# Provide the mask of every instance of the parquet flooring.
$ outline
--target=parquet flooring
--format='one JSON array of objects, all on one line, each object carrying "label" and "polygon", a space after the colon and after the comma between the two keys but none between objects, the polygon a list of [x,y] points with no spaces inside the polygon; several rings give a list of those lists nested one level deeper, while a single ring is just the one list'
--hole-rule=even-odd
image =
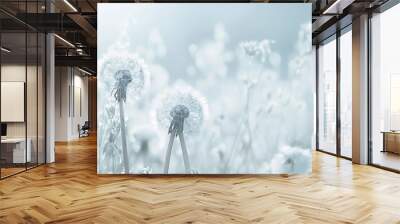
[{"label": "parquet flooring", "polygon": [[5,167],[1,168],[1,173],[2,177],[6,177],[20,172],[25,171],[25,167],[21,168],[3,168]]},{"label": "parquet flooring", "polygon": [[400,223],[400,175],[368,166],[352,165],[350,161],[336,158],[316,151],[313,156],[313,175],[278,176],[259,175],[217,176],[100,176],[96,175],[96,138],[91,137],[66,144],[56,144],[56,163],[40,167],[0,181],[0,223],[374,223]]}]

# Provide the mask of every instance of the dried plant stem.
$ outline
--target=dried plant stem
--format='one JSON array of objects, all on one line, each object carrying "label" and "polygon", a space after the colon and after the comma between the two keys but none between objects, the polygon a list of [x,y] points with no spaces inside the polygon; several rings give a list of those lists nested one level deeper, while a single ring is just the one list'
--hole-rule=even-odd
[{"label": "dried plant stem", "polygon": [[242,161],[247,170],[249,166],[250,165],[248,161],[249,157],[249,154],[253,154],[253,145],[252,140],[253,142],[252,132],[250,122],[250,102],[251,96],[250,96],[253,86],[249,86],[247,89],[246,95],[245,114],[244,124],[245,128],[245,133],[247,133],[249,138],[247,143],[241,147],[244,152],[244,157]]},{"label": "dried plant stem", "polygon": [[239,128],[238,128],[236,133],[231,147],[231,151],[229,156],[225,162],[224,169],[223,167],[223,172],[225,173],[227,172],[231,161],[234,154],[236,153],[237,143],[239,140],[240,133],[242,132],[242,127],[243,121],[240,121],[239,124]]},{"label": "dried plant stem", "polygon": [[125,120],[124,109],[124,105],[123,100],[119,100],[120,118],[121,137],[122,141],[123,156],[123,160],[124,164],[125,174],[128,174],[129,172],[129,160],[127,148],[126,131]]},{"label": "dried plant stem", "polygon": [[167,150],[165,159],[164,168],[164,174],[168,174],[169,167],[171,154],[174,140],[176,135],[176,130],[172,130],[171,134],[170,132],[170,137]]},{"label": "dried plant stem", "polygon": [[186,145],[183,134],[181,131],[179,134],[179,138],[181,143],[181,147],[184,161],[185,169],[186,173],[190,173],[191,168],[190,167],[189,157],[188,154]]}]

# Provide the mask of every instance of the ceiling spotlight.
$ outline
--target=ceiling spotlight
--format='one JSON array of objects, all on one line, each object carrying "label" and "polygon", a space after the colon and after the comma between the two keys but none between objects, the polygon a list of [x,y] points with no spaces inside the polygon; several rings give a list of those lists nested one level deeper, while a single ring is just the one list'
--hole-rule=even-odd
[{"label": "ceiling spotlight", "polygon": [[68,5],[74,12],[78,12],[78,11],[68,0],[64,0],[64,3]]},{"label": "ceiling spotlight", "polygon": [[83,55],[84,54],[83,49],[79,48],[77,48],[76,51],[78,55]]},{"label": "ceiling spotlight", "polygon": [[78,70],[84,73],[85,74],[89,75],[89,76],[93,75],[91,73],[85,70],[78,67]]},{"label": "ceiling spotlight", "polygon": [[325,10],[324,11],[322,14],[326,15],[331,14],[342,14],[344,9],[353,3],[356,0],[336,0]]},{"label": "ceiling spotlight", "polygon": [[70,42],[60,36],[56,34],[53,35],[63,42],[73,48],[75,48],[75,45],[74,45]]},{"label": "ceiling spotlight", "polygon": [[4,47],[1,47],[1,49],[0,47],[1,51],[8,53],[9,53],[12,51]]}]

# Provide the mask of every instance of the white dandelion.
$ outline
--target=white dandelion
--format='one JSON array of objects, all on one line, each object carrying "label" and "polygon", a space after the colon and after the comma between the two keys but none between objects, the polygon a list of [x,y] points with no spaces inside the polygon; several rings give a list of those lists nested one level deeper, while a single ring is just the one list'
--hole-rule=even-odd
[{"label": "white dandelion", "polygon": [[[124,52],[112,52],[107,54],[101,62],[100,72],[103,77],[113,77],[114,81],[120,79],[122,74],[129,74],[130,78],[129,87],[129,91],[133,91],[136,97],[140,96],[141,92],[149,85],[149,79],[150,77],[147,65],[145,64],[143,60],[136,56],[130,53]],[[107,79],[108,81],[112,81],[112,79]]]},{"label": "white dandelion", "polygon": [[153,115],[157,124],[163,129],[168,129],[173,121],[173,117],[170,113],[187,110],[185,108],[189,111],[189,115],[184,121],[183,127],[183,131],[185,134],[189,134],[197,132],[208,116],[208,106],[204,97],[198,92],[191,87],[187,85],[183,84],[178,84],[161,94],[155,101],[155,106],[153,111]]},{"label": "white dandelion", "polygon": [[193,133],[199,130],[207,117],[208,109],[206,101],[199,93],[189,86],[181,84],[177,84],[170,90],[161,95],[156,101],[156,105],[154,111],[154,115],[158,124],[162,128],[167,129],[170,136],[164,167],[164,173],[168,173],[172,148],[175,137],[179,137],[181,144],[186,174],[191,172],[188,154],[184,137],[184,133],[189,134]]},{"label": "white dandelion", "polygon": [[129,85],[129,89],[135,93],[136,98],[144,88],[148,79],[147,76],[147,71],[144,62],[133,55],[128,53],[121,52],[118,54],[114,53],[107,56],[102,63],[101,70],[101,75],[106,76],[113,76],[115,80],[112,93],[115,99],[119,104],[120,126],[121,137],[122,141],[123,157],[125,173],[129,173],[129,157],[127,149],[126,130],[125,121],[124,104],[127,98],[128,85]]}]

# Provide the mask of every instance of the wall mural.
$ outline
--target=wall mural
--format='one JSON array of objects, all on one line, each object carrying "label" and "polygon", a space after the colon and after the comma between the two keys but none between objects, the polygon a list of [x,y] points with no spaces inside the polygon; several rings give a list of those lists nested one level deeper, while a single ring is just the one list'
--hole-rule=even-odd
[{"label": "wall mural", "polygon": [[313,133],[314,95],[314,75],[311,53],[311,4],[207,4],[203,3],[181,4],[98,4],[98,174],[230,174],[309,173],[311,169],[311,145]]}]

